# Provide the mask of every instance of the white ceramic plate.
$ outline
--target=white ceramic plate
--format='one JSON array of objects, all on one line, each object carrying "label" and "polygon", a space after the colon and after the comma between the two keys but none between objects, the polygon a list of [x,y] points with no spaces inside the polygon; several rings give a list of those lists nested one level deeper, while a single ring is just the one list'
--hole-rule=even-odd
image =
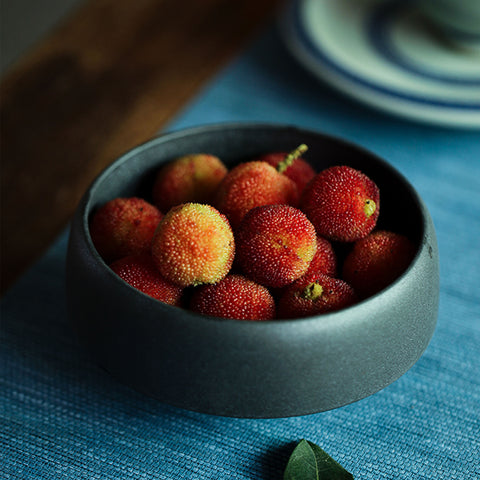
[{"label": "white ceramic plate", "polygon": [[414,2],[406,0],[294,0],[282,14],[281,27],[287,46],[300,62],[318,77],[345,93],[367,104],[398,115],[430,123],[467,128],[480,128],[480,51],[463,49],[448,42],[423,20],[415,8]]}]

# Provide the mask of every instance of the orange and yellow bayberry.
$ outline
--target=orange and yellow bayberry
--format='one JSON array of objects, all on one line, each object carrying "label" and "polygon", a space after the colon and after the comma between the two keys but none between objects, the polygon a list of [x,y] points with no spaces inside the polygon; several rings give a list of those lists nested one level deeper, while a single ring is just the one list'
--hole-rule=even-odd
[{"label": "orange and yellow bayberry", "polygon": [[187,203],[172,208],[167,213],[158,226],[152,241],[152,254],[155,264],[162,275],[171,282],[183,287],[214,283],[218,282],[228,274],[232,265],[235,249],[235,242],[232,230],[226,217],[210,205],[194,203]]},{"label": "orange and yellow bayberry", "polygon": [[299,194],[296,184],[288,177],[280,173],[272,166],[265,162],[259,161],[252,161],[239,164],[227,174],[219,186],[215,200],[215,205],[221,212],[225,214],[231,223],[233,228],[237,228],[241,221],[248,211],[257,206],[279,204],[298,205]]},{"label": "orange and yellow bayberry", "polygon": [[152,193],[154,203],[161,211],[165,213],[174,206],[189,202],[202,203],[212,203],[215,194],[219,184],[223,179],[227,173],[227,168],[224,164],[216,155],[198,153],[186,155],[180,157],[167,164],[157,172]]}]

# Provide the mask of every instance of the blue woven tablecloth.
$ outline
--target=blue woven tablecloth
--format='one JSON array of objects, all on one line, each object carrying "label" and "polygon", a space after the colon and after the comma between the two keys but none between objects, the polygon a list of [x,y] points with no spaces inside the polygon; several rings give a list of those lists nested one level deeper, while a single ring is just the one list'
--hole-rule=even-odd
[{"label": "blue woven tablecloth", "polygon": [[409,372],[384,390],[357,403],[325,413],[284,419],[262,420],[224,418],[188,412],[159,403],[115,382],[88,359],[77,343],[66,321],[64,274],[67,232],[63,233],[46,254],[6,294],[1,305],[0,382],[0,479],[280,479],[293,446],[303,437],[319,445],[359,479],[480,479],[480,241],[480,133],[424,126],[394,118],[353,103],[312,78],[286,53],[276,30],[273,26],[222,72],[191,102],[168,129],[223,121],[253,120],[294,124],[348,138],[387,159],[409,179],[426,202],[437,229],[441,267],[441,298],[437,330],[425,354]]}]

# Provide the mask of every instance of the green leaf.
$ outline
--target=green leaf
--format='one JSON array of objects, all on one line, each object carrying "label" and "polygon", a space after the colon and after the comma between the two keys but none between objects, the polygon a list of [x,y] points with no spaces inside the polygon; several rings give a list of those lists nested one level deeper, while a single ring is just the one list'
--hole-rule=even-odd
[{"label": "green leaf", "polygon": [[284,480],[353,480],[353,476],[317,445],[303,438],[292,452],[284,473]]}]

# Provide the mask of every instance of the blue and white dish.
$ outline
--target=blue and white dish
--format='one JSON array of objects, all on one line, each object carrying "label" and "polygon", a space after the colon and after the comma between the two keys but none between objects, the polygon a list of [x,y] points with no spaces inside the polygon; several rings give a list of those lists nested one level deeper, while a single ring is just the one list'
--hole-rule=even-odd
[{"label": "blue and white dish", "polygon": [[389,1],[359,0],[294,0],[283,13],[281,29],[288,47],[298,60],[315,75],[351,97],[369,105],[397,115],[433,124],[466,128],[480,128],[480,49],[463,48],[444,37],[424,19],[415,2],[398,0]]}]

